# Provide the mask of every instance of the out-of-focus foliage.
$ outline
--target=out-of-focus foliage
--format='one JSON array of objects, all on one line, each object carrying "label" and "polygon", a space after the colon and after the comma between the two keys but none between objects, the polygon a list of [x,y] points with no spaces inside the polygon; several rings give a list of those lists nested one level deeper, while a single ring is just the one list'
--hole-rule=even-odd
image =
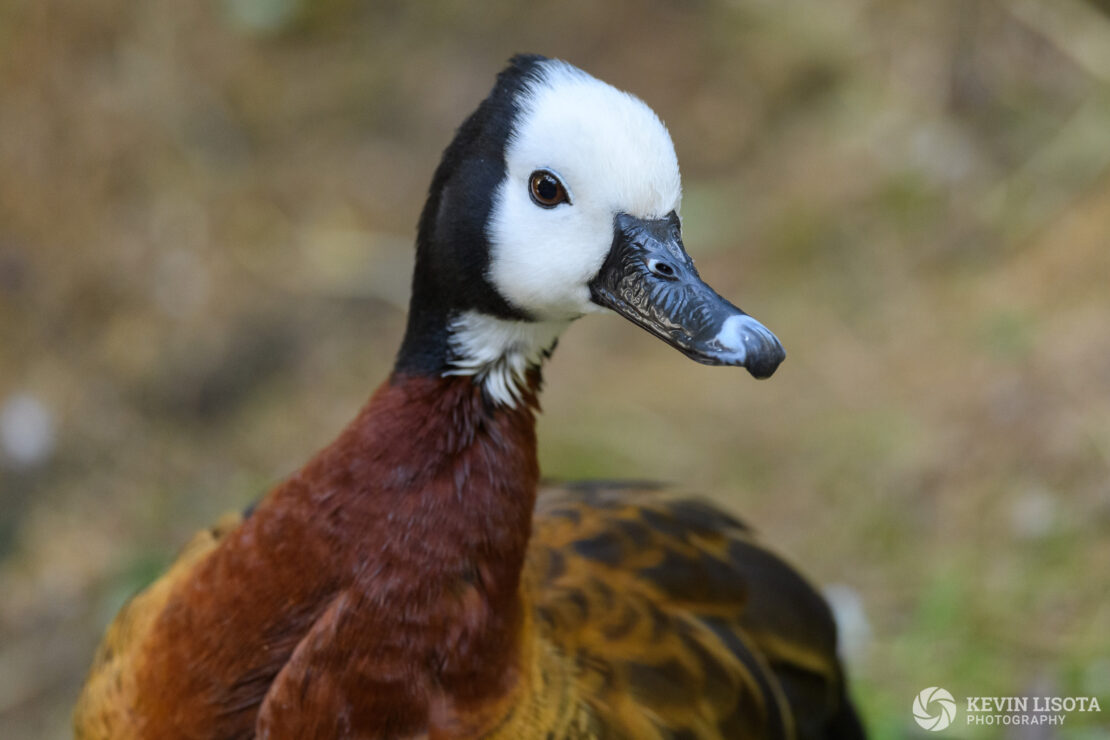
[{"label": "out-of-focus foliage", "polygon": [[[127,594],[149,580],[196,528],[258,496],[334,435],[387,372],[403,325],[413,227],[438,153],[514,51],[559,55],[646,99],[669,124],[685,174],[685,240],[709,281],[780,334],[790,356],[774,379],[758,384],[741,372],[697,366],[616,318],[590,318],[569,331],[549,369],[540,450],[547,475],[665,478],[706,492],[746,517],[834,596],[844,615],[856,693],[878,738],[911,734],[911,698],[928,685],[963,695],[1084,694],[1102,698],[1102,715],[1068,716],[1065,737],[1098,736],[1110,722],[1110,30],[1106,3],[1075,0],[821,0],[672,3],[496,3],[213,0],[208,3],[28,0],[0,4],[0,738],[67,737],[68,711],[99,634]],[[999,729],[960,729],[967,736],[997,737]]]}]

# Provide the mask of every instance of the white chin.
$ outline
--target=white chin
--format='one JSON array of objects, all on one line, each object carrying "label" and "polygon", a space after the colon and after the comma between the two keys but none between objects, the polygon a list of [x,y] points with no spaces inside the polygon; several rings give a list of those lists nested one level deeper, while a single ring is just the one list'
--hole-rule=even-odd
[{"label": "white chin", "polygon": [[556,293],[550,290],[552,286],[536,286],[535,290],[529,291],[521,290],[518,285],[515,290],[507,286],[503,287],[495,283],[495,286],[510,304],[520,309],[538,321],[545,322],[570,322],[586,314],[596,312],[601,308],[591,301],[589,290],[585,285]]}]

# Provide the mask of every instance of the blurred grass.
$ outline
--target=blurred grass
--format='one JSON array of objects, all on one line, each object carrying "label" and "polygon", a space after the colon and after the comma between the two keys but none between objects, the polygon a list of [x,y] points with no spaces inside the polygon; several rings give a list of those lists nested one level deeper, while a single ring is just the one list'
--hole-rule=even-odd
[{"label": "blurred grass", "polygon": [[[0,458],[0,737],[66,737],[70,706],[100,632],[126,595],[155,575],[195,529],[256,497],[333,437],[387,372],[403,325],[413,229],[437,155],[511,53],[530,50],[563,57],[644,98],[669,124],[684,171],[686,242],[708,280],[782,336],[790,357],[772,381],[755,383],[741,373],[696,366],[619,320],[592,318],[568,332],[548,370],[540,454],[547,475],[659,478],[702,490],[743,515],[820,584],[843,584],[862,596],[871,638],[851,663],[856,692],[877,737],[919,736],[908,707],[919,689],[940,684],[957,695],[1092,694],[1110,706],[1110,334],[1106,330],[1110,265],[1110,26],[1103,3],[996,0],[679,3],[562,3],[545,6],[376,3],[227,0],[202,4],[10,1],[0,4],[0,401],[29,394],[51,413],[53,440],[37,462]],[[1070,715],[1060,737],[1104,736],[1110,715]],[[997,737],[1000,729],[962,729],[949,736]]]}]

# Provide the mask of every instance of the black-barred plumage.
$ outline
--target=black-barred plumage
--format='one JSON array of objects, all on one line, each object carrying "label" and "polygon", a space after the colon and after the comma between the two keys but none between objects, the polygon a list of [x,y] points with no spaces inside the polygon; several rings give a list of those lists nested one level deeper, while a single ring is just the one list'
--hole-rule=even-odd
[{"label": "black-barred plumage", "polygon": [[599,737],[647,737],[643,717],[652,717],[661,737],[722,738],[861,738],[861,726],[845,693],[844,680],[836,652],[836,629],[827,605],[807,581],[759,542],[751,529],[711,504],[677,491],[640,484],[598,483],[544,487],[538,498],[529,564],[538,584],[536,605],[541,634],[582,669],[585,683],[598,682],[593,721]]}]

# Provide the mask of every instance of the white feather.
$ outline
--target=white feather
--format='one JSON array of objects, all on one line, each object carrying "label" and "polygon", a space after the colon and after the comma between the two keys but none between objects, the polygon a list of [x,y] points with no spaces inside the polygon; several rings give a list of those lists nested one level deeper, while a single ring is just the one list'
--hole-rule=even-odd
[{"label": "white feather", "polygon": [[474,311],[456,314],[449,323],[449,360],[452,367],[443,374],[474,376],[483,386],[489,397],[496,403],[515,407],[523,398],[522,392],[528,370],[540,366],[554,346],[559,335],[569,325],[566,321],[544,322],[514,321],[501,319]]},{"label": "white feather", "polygon": [[[597,274],[612,244],[614,216],[622,212],[641,218],[660,218],[679,207],[681,188],[677,159],[667,129],[650,108],[639,99],[609,85],[564,62],[553,60],[541,63],[541,75],[521,94],[519,115],[506,151],[506,177],[495,192],[489,227],[491,258],[487,276],[502,296],[517,307],[542,320],[569,320],[600,308],[589,300],[588,282]],[[561,177],[571,201],[550,209],[535,205],[529,194],[529,177],[536,169],[548,169]]]}]

